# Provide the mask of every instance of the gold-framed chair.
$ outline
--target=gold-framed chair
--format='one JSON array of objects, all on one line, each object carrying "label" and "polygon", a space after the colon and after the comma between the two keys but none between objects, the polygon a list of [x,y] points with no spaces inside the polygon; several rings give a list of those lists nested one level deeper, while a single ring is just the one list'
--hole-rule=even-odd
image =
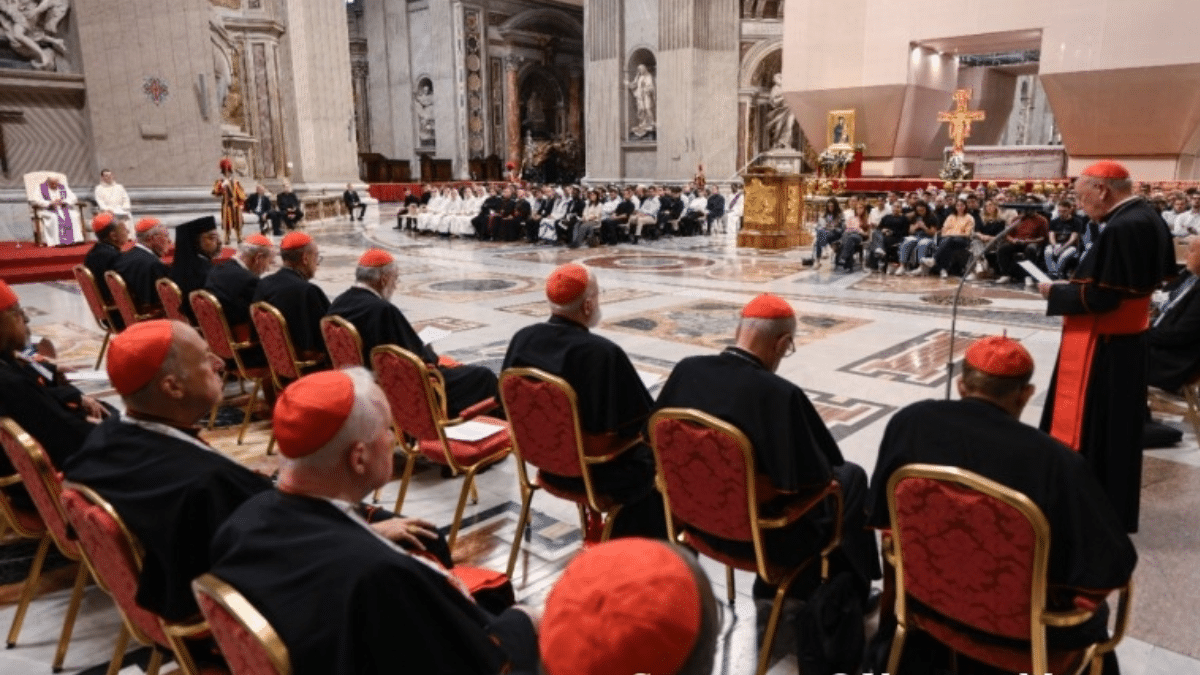
[{"label": "gold-framed chair", "polygon": [[288,649],[278,634],[266,619],[245,597],[229,584],[210,573],[205,573],[191,582],[198,604],[225,659],[234,675],[290,675],[292,671]]},{"label": "gold-framed chair", "polygon": [[[498,388],[509,422],[522,500],[521,510],[507,568],[508,577],[512,575],[529,519],[533,495],[539,489],[576,504],[585,538],[587,534],[587,510],[600,515],[603,525],[600,535],[600,542],[608,540],[621,505],[599,491],[591,474],[593,466],[611,461],[641,442],[640,436],[630,439],[611,436],[590,440],[580,429],[576,392],[565,379],[535,368],[510,368],[501,373]],[[584,492],[568,491],[540,480],[542,470],[560,476],[582,479]],[[539,471],[533,482],[529,478],[526,463],[532,464]]]},{"label": "gold-framed chair", "polygon": [[[6,641],[9,648],[16,645],[26,611],[36,591],[49,544],[53,542],[63,556],[79,565],[63,624],[53,666],[54,672],[59,672],[62,668],[88,577],[88,568],[83,562],[78,545],[69,538],[67,525],[59,500],[62,480],[41,445],[10,418],[0,418],[0,444],[17,472],[40,517],[43,532]],[[13,520],[21,526],[14,529],[24,537],[32,533],[27,522],[23,523]],[[14,511],[9,504],[1,507],[7,516]],[[0,495],[0,502],[8,504],[7,498]]]},{"label": "gold-framed chair", "polygon": [[92,272],[82,264],[72,267],[73,274],[97,324],[105,333],[94,369],[99,369],[113,334],[119,332],[111,319],[111,312],[118,312],[116,305],[110,305],[105,302]]},{"label": "gold-framed chair", "polygon": [[125,281],[121,275],[114,270],[107,270],[104,275],[106,284],[110,291],[114,306],[116,307],[127,327],[144,320],[159,318],[158,313],[139,313]]},{"label": "gold-framed chair", "polygon": [[[891,529],[891,549],[885,553],[894,570],[896,630],[889,655],[888,672],[897,672],[906,638],[911,630],[920,630],[957,653],[1002,669],[1040,675],[1051,673],[1080,673],[1090,665],[1092,674],[1099,675],[1103,655],[1116,647],[1128,625],[1131,584],[1120,589],[1115,628],[1110,639],[1079,650],[1052,650],[1047,647],[1046,628],[1076,626],[1092,618],[1097,608],[1081,606],[1105,600],[1093,598],[1065,612],[1046,609],[1051,531],[1045,515],[1028,497],[997,482],[961,468],[912,463],[897,470],[888,480],[887,495]],[[982,637],[981,633],[1029,644],[1018,649]]]},{"label": "gold-framed chair", "polygon": [[[241,380],[254,382],[248,398],[238,436],[237,443],[242,444],[263,384],[263,380],[271,375],[270,368],[247,368],[240,353],[259,345],[252,339],[238,340],[229,325],[223,308],[218,299],[208,291],[201,289],[192,292],[188,298],[201,332],[213,353],[221,359],[234,362]],[[215,412],[210,415],[210,429]]]},{"label": "gold-framed chair", "polygon": [[[298,379],[308,371],[321,363],[321,359],[299,360],[294,349],[286,319],[278,309],[266,302],[257,302],[252,304],[250,310],[251,320],[259,337],[260,343],[263,349],[277,394],[282,394],[286,384]],[[268,443],[267,454],[272,454],[275,438],[273,429]]]},{"label": "gold-framed chair", "polygon": [[354,325],[340,316],[331,315],[323,317],[320,321],[320,328],[333,369],[339,369],[357,366],[364,366],[362,341],[358,331]]},{"label": "gold-framed chair", "polygon": [[169,278],[165,277],[156,280],[155,286],[167,319],[183,322],[190,325],[192,321],[182,312],[182,304],[184,300],[182,293],[177,284]]},{"label": "gold-framed chair", "polygon": [[64,481],[60,498],[64,513],[76,537],[85,562],[98,586],[112,597],[123,618],[123,624],[115,645],[107,675],[117,675],[130,636],[151,648],[151,657],[146,675],[157,675],[163,659],[162,647],[170,650],[184,675],[200,675],[184,640],[204,636],[208,630],[206,622],[182,623],[169,622],[140,606],[136,600],[139,576],[142,568],[144,549],[110,504],[96,492],[81,484]]},{"label": "gold-framed chair", "polygon": [[[68,187],[67,177],[64,173],[43,170],[30,172],[23,175],[23,184],[25,189],[27,201],[31,209],[31,219],[35,245],[47,245],[42,233],[42,207],[36,202],[44,198],[41,194],[41,187],[49,178],[54,177],[63,187]],[[85,204],[83,200],[77,200],[75,204],[70,206],[69,211],[73,217],[78,217],[78,221],[82,238],[80,243],[87,241],[90,231],[85,215]]]},{"label": "gold-framed chair", "polygon": [[[843,514],[843,497],[840,485],[834,480],[788,506],[784,513],[776,517],[764,517],[760,512],[754,449],[743,432],[731,424],[699,410],[682,408],[665,408],[654,412],[649,421],[650,442],[655,455],[658,485],[662,495],[670,540],[686,545],[726,566],[727,600],[733,605],[735,592],[733,568],[756,573],[767,583],[777,588],[760,651],[757,674],[765,675],[785,598],[794,580],[813,561],[819,559],[821,580],[826,580],[829,572],[828,557],[840,544]],[[765,531],[787,527],[829,499],[835,503],[835,516],[831,533],[819,553],[790,568],[774,564],[768,557],[765,547]],[[742,557],[719,551],[696,531],[727,540],[752,544],[753,557]]]},{"label": "gold-framed chair", "polygon": [[[447,540],[449,547],[454,545],[468,496],[477,504],[478,498],[474,478],[478,471],[507,457],[512,447],[507,425],[501,420],[481,414],[495,407],[495,399],[488,399],[462,411],[458,418],[448,419],[444,381],[439,370],[430,367],[417,355],[394,345],[380,345],[371,350],[371,360],[378,382],[388,399],[397,431],[397,439],[408,455],[395,510],[400,512],[417,456],[421,455],[433,462],[448,468],[452,476],[464,475],[464,480]],[[499,431],[479,440],[460,440],[448,437],[447,430],[473,420],[497,426]],[[405,434],[413,439],[411,443],[405,442]]]}]

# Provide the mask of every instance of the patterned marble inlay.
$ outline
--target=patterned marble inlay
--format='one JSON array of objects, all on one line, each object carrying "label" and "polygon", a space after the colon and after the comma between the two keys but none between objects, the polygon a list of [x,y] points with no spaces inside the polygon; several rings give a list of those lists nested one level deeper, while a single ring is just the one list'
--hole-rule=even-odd
[{"label": "patterned marble inlay", "polygon": [[477,322],[455,317],[438,317],[414,323],[413,327],[418,333],[428,327],[432,327],[451,332],[455,332],[471,330],[485,326],[485,323]]},{"label": "patterned marble inlay", "polygon": [[[704,346],[717,350],[733,344],[734,336],[742,304],[719,301],[699,301],[673,308],[649,312],[645,314],[603,323],[606,328],[624,332],[647,334],[660,339],[677,341]],[[805,313],[797,317],[796,345],[805,344],[869,323],[864,319]]]},{"label": "patterned marble inlay", "polygon": [[[617,288],[605,289],[601,284],[600,301],[602,307],[609,307],[613,304],[625,301],[639,299],[653,296],[655,293],[648,291],[625,288]],[[500,308],[502,311],[534,317],[549,317],[549,308],[547,302],[543,301],[527,303]]]},{"label": "patterned marble inlay", "polygon": [[[937,276],[900,277],[873,273],[864,275],[860,280],[851,285],[850,289],[875,293],[931,294],[939,292],[952,293],[959,282],[957,278],[943,279]],[[1036,291],[1024,291],[1015,286],[975,282],[968,282],[963,289],[963,298],[974,296],[992,299],[1031,300],[1038,299]]]},{"label": "patterned marble inlay", "polygon": [[667,271],[691,270],[712,266],[716,264],[714,260],[702,257],[677,255],[666,253],[633,253],[629,254],[606,255],[587,258],[581,262],[589,266],[610,269],[618,269],[626,271],[648,271],[652,272]]},{"label": "patterned marble inlay", "polygon": [[490,295],[507,295],[525,292],[534,288],[534,282],[524,278],[492,274],[476,274],[469,277],[457,276],[446,276],[418,284],[407,289],[406,294],[447,302],[464,303],[485,299]]},{"label": "patterned marble inlay", "polygon": [[836,440],[841,441],[879,419],[891,414],[896,408],[884,404],[811,390],[805,390],[810,400]]},{"label": "patterned marble inlay", "polygon": [[526,262],[552,264],[556,265],[579,260],[594,255],[594,251],[588,248],[573,249],[558,247],[537,247],[537,248],[515,252],[497,254],[496,258]]},{"label": "patterned marble inlay", "polygon": [[806,270],[798,261],[774,260],[762,260],[754,258],[741,259],[731,259],[725,263],[705,272],[706,276],[713,279],[757,283],[773,281],[793,275]]},{"label": "patterned marble inlay", "polygon": [[[946,382],[946,366],[949,350],[949,330],[933,330],[857,361],[841,367],[839,371],[880,379],[897,381],[929,387],[936,387]],[[954,357],[957,362],[971,342],[985,336],[958,331],[955,336]]]}]

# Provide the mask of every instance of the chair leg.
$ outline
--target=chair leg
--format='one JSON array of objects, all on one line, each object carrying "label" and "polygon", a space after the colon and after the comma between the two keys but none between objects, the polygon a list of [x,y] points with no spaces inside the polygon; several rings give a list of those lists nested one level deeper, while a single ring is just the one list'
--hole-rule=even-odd
[{"label": "chair leg", "polygon": [[1200,401],[1197,392],[1197,386],[1188,384],[1183,387],[1188,409],[1187,419],[1191,422],[1194,431],[1199,438],[1200,436]]},{"label": "chair leg", "polygon": [[898,622],[896,628],[889,655],[888,664],[888,673],[897,673],[906,637],[907,630],[903,622]]},{"label": "chair leg", "polygon": [[87,566],[84,562],[80,561],[70,602],[67,609],[53,665],[53,673],[61,672],[82,598],[85,585],[89,575]]},{"label": "chair leg", "polygon": [[244,413],[243,421],[240,428],[237,442],[239,445],[243,443],[244,436],[249,424],[253,410],[257,401],[258,394],[261,387],[261,379],[255,379],[251,394],[246,406]]},{"label": "chair leg", "polygon": [[586,507],[581,503],[577,503],[577,509],[580,517],[581,529],[584,539],[586,539],[588,526]]},{"label": "chair leg", "polygon": [[531,487],[521,486],[522,498],[522,505],[519,517],[517,523],[517,527],[514,533],[514,539],[506,571],[506,575],[511,579],[515,566],[528,523],[529,516],[534,489]]},{"label": "chair leg", "polygon": [[726,564],[726,575],[727,597],[728,603],[731,607],[734,605],[736,592],[735,587],[735,582],[733,568]]},{"label": "chair leg", "polygon": [[215,419],[218,411],[219,405],[219,401],[212,406],[207,424],[207,430],[211,431],[215,425]]},{"label": "chair leg", "polygon": [[619,504],[615,506],[604,515],[604,524],[602,530],[600,542],[605,542],[609,540],[616,518],[619,514],[623,506]]},{"label": "chair leg", "polygon": [[401,483],[393,511],[398,516],[401,512],[402,506],[405,500],[407,491],[415,465],[416,457],[415,453],[406,453],[407,457],[404,471],[402,476]]},{"label": "chair leg", "polygon": [[448,546],[452,551],[461,522],[467,499],[473,486],[474,478],[477,467],[477,464],[466,471],[464,479],[464,484],[461,490],[450,532],[447,541]]},{"label": "chair leg", "polygon": [[11,648],[16,645],[26,612],[36,592],[45,558],[51,541],[51,536],[48,530],[40,540],[28,575],[20,597],[19,603],[10,628],[7,641],[7,647]]},{"label": "chair leg", "polygon": [[771,651],[776,634],[785,598],[792,582],[800,570],[795,570],[778,585],[769,618],[763,638],[763,642],[760,649],[760,657],[757,675],[766,675],[770,659]]},{"label": "chair leg", "polygon": [[98,370],[102,362],[112,335],[112,330],[111,329],[107,329],[102,343],[94,369],[94,370]]},{"label": "chair leg", "polygon": [[151,657],[147,668],[146,675],[158,675],[163,659],[163,654],[160,648],[155,645],[152,649]]},{"label": "chair leg", "polygon": [[470,490],[470,498],[472,505],[477,505],[479,500],[478,495],[477,488],[474,482],[475,481],[471,481]]},{"label": "chair leg", "polygon": [[122,620],[112,656],[106,675],[116,675],[119,673],[130,636],[130,634],[124,620]]},{"label": "chair leg", "polygon": [[275,442],[275,437],[273,428],[270,433],[269,440],[266,452],[268,456],[272,455]]}]

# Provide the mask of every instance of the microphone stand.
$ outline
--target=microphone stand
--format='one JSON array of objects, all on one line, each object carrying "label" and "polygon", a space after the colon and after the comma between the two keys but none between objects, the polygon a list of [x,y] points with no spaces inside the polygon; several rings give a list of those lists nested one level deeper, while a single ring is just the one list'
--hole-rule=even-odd
[{"label": "microphone stand", "polygon": [[998,247],[1000,242],[1004,240],[1020,223],[1020,217],[992,239],[979,253],[972,256],[969,260],[968,265],[957,286],[952,304],[952,317],[949,341],[949,348],[947,360],[947,377],[945,391],[945,399],[950,400],[952,383],[954,372],[954,350],[956,331],[957,312],[963,287],[969,273],[987,253]]}]

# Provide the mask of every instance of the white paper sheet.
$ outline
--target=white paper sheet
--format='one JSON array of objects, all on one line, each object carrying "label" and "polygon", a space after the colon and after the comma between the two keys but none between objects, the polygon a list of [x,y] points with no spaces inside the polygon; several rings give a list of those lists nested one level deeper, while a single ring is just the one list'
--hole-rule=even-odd
[{"label": "white paper sheet", "polygon": [[458,425],[445,429],[445,435],[450,439],[467,442],[475,442],[489,437],[504,430],[505,427],[489,423],[476,421],[468,421]]},{"label": "white paper sheet", "polygon": [[418,333],[418,336],[424,344],[429,344],[441,339],[451,334],[451,332],[443,329],[437,328],[433,326],[427,326]]}]

